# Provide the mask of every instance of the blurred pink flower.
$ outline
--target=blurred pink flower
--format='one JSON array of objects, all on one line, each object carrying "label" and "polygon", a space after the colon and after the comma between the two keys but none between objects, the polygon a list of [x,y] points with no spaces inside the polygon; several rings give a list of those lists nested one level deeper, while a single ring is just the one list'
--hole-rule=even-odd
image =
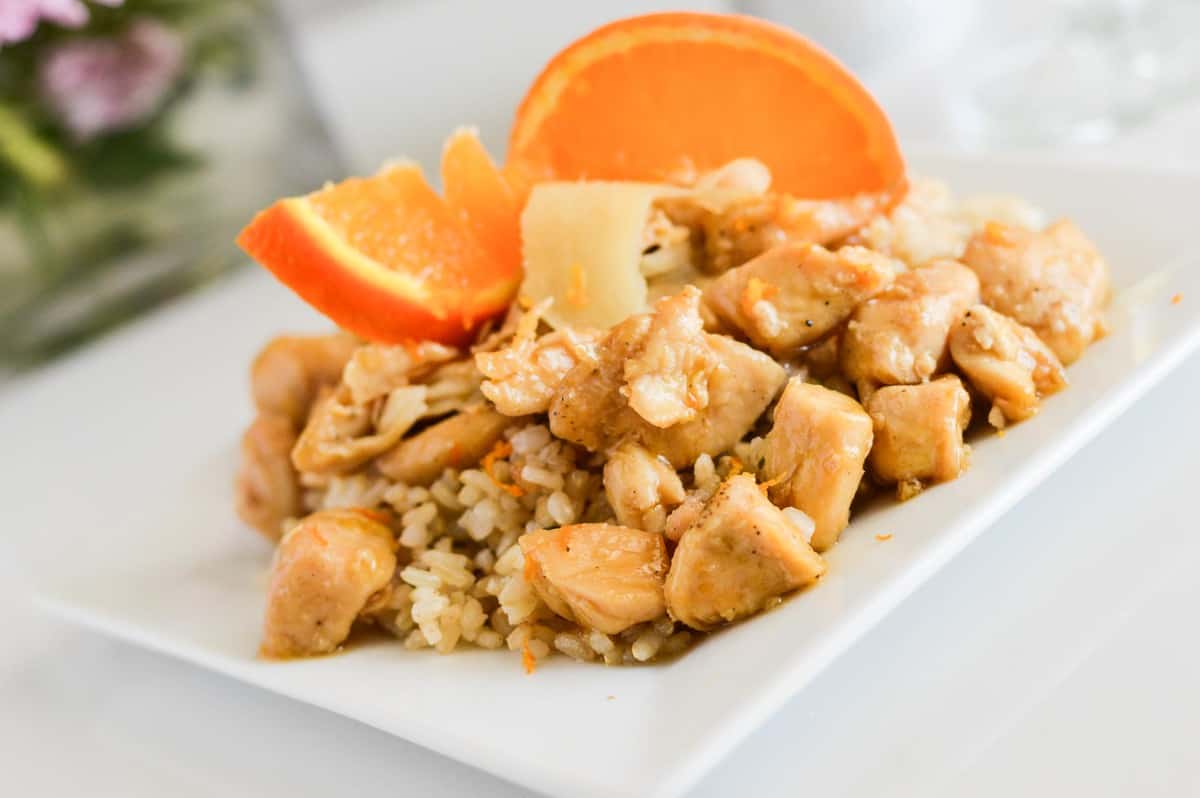
[{"label": "blurred pink flower", "polygon": [[135,20],[121,35],[111,38],[76,39],[63,42],[50,52],[42,63],[39,77],[41,89],[47,103],[71,132],[81,141],[108,132],[136,127],[152,116],[180,75],[184,54],[184,42],[175,31],[152,19]]},{"label": "blurred pink flower", "polygon": [[[33,34],[41,20],[46,20],[65,27],[78,28],[85,24],[90,16],[82,0],[0,0],[0,46],[23,41]],[[120,6],[124,0],[93,0],[97,3],[111,7]]]}]

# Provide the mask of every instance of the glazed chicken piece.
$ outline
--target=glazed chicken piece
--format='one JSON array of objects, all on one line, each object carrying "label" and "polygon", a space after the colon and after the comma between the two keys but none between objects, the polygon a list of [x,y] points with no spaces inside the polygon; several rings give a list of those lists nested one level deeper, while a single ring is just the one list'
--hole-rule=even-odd
[{"label": "glazed chicken piece", "polygon": [[913,180],[903,200],[885,214],[876,216],[847,238],[847,243],[863,245],[875,251],[901,260],[913,267],[919,267],[940,259],[960,259],[972,231],[971,220],[960,212],[948,187],[939,181],[922,178]]},{"label": "glazed chicken piece", "polygon": [[359,347],[348,361],[342,375],[342,382],[349,390],[353,404],[363,405],[388,394],[396,388],[421,381],[441,366],[459,357],[459,350],[431,341],[423,341],[408,345],[391,345],[369,344]]},{"label": "glazed chicken piece", "polygon": [[992,223],[971,238],[963,260],[979,276],[984,304],[1031,328],[1050,348],[1065,366],[1074,362],[1091,343],[1103,335],[1106,329],[1103,312],[1111,293],[1106,263],[1087,237],[1070,220],[1060,220],[1040,232]]},{"label": "glazed chicken piece", "polygon": [[595,345],[601,334],[597,331],[566,328],[537,337],[537,329],[540,319],[539,308],[533,308],[519,319],[512,339],[507,346],[491,351],[480,351],[475,354],[475,363],[486,379],[480,387],[483,395],[494,403],[497,410],[506,415],[517,416],[546,412],[567,373],[579,363],[595,361]]},{"label": "glazed chicken piece", "polygon": [[671,274],[694,274],[699,248],[698,234],[684,225],[675,222],[657,205],[652,210],[643,234],[641,254],[638,264],[639,272],[648,279]]},{"label": "glazed chicken piece", "polygon": [[[293,463],[299,471],[324,475],[345,473],[354,470],[377,455],[393,447],[413,425],[432,411],[430,389],[424,384],[413,384],[464,364],[470,367],[470,361],[456,361],[458,350],[433,342],[421,342],[407,346],[364,345],[357,349],[345,367],[337,387],[314,406],[292,454]],[[458,404],[460,397],[450,397],[450,404]]]},{"label": "glazed chicken piece", "polygon": [[972,232],[981,231],[990,221],[1035,231],[1043,229],[1047,223],[1045,213],[1041,208],[1018,196],[1003,194],[976,194],[965,197],[958,204],[959,216],[970,225]]},{"label": "glazed chicken piece", "polygon": [[525,558],[525,575],[540,598],[559,616],[607,634],[616,634],[635,624],[656,619],[664,614],[663,582],[668,568],[666,547],[661,534],[609,524],[578,524],[551,530],[540,530],[525,534],[518,541]]},{"label": "glazed chicken piece", "polygon": [[611,329],[599,343],[596,362],[581,364],[568,373],[548,412],[552,433],[593,451],[605,451],[627,440],[666,458],[675,469],[690,466],[701,453],[717,454],[730,448],[750,428],[777,393],[786,377],[784,370],[769,357],[727,337],[704,333],[699,314],[700,292],[690,285],[677,295],[659,301],[651,313],[634,315]]},{"label": "glazed chicken piece", "polygon": [[882,387],[870,396],[865,408],[873,423],[874,437],[868,463],[878,482],[897,485],[898,496],[903,500],[915,495],[927,483],[947,481],[955,478],[967,467],[969,451],[963,440],[963,433],[970,419],[970,397],[957,376],[947,375],[924,384]]},{"label": "glazed chicken piece", "polygon": [[685,497],[682,501],[667,517],[663,533],[667,539],[677,543],[681,538],[684,532],[698,520],[706,504],[706,499],[696,491]]},{"label": "glazed chicken piece", "polygon": [[319,336],[284,336],[276,338],[260,351],[251,366],[251,389],[255,405],[259,413],[285,417],[298,429],[302,427],[322,387],[337,385],[346,364],[360,344],[352,335],[342,333]]},{"label": "glazed chicken piece", "polygon": [[241,444],[241,462],[235,484],[235,508],[240,519],[273,541],[278,540],[283,533],[282,525],[285,520],[296,516],[300,510],[300,492],[297,476],[289,455],[298,437],[290,417],[271,413],[261,413],[244,433]]},{"label": "glazed chicken piece", "polygon": [[841,364],[846,377],[855,384],[861,398],[866,399],[875,388],[882,385],[914,384],[926,381],[948,366],[947,338],[952,325],[969,306],[979,301],[979,281],[971,270],[954,261],[940,261],[900,275],[888,288],[859,305],[853,313],[841,338]]},{"label": "glazed chicken piece", "polygon": [[663,199],[658,202],[671,220],[692,230],[703,252],[698,265],[706,273],[719,274],[744,263],[775,247],[790,243],[810,242],[824,245],[843,238],[886,207],[887,198],[880,195],[865,195],[833,200],[806,200],[778,194],[754,194],[716,191]]},{"label": "glazed chicken piece", "polygon": [[693,180],[684,182],[690,183],[692,188],[701,193],[726,192],[732,195],[763,195],[770,189],[772,178],[769,168],[762,162],[753,158],[737,158],[717,168],[701,174]]},{"label": "glazed chicken piece", "polygon": [[793,366],[790,376],[802,373],[811,380],[822,382],[835,377],[842,378],[840,359],[840,333],[835,333],[804,349],[792,362]]},{"label": "glazed chicken piece", "polygon": [[1030,329],[980,303],[971,307],[951,330],[949,344],[954,362],[975,388],[994,403],[988,422],[1000,429],[1006,422],[1025,420],[1038,411],[1042,397],[1055,393],[1067,385],[1067,377],[1060,361],[1045,343]]},{"label": "glazed chicken piece", "polygon": [[694,420],[664,429],[649,425],[633,412],[624,416],[628,437],[639,441],[648,449],[664,457],[676,468],[688,467],[703,453],[715,455],[730,448],[744,436],[778,393],[787,377],[784,369],[767,356],[725,336],[705,334],[713,359],[713,365],[707,376],[708,405]]},{"label": "glazed chicken piece", "polygon": [[671,617],[697,630],[707,630],[758,613],[770,600],[817,580],[825,570],[825,562],[805,540],[800,530],[762,494],[751,475],[731,476],[710,500],[695,523],[685,531],[673,556],[665,585],[666,604]]},{"label": "glazed chicken piece", "polygon": [[707,305],[723,323],[741,332],[757,347],[781,358],[819,340],[844,322],[858,304],[890,283],[896,271],[893,260],[861,247],[844,247],[834,253],[817,244],[799,243],[776,247],[727,272],[705,289],[704,296]]},{"label": "glazed chicken piece", "polygon": [[462,411],[428,427],[411,437],[402,441],[391,450],[378,457],[374,465],[388,478],[414,486],[427,486],[436,480],[447,467],[466,468],[477,464],[501,438],[504,430],[514,423],[513,419],[484,404],[468,406]]},{"label": "glazed chicken piece", "polygon": [[636,348],[630,352],[623,365],[623,385],[619,390],[632,410],[655,427],[666,428],[695,419],[709,405],[708,376],[715,360],[703,329],[697,290],[690,287],[683,292],[660,300]]},{"label": "glazed chicken piece", "polygon": [[856,401],[839,392],[791,378],[776,407],[772,428],[766,437],[763,473],[768,476],[770,496],[776,505],[795,507],[810,516],[816,524],[811,545],[818,551],[825,551],[833,545],[848,522],[851,503],[862,479],[864,463],[871,448],[873,435],[871,418]]},{"label": "glazed chicken piece", "polygon": [[310,515],[294,527],[279,544],[273,563],[263,636],[260,652],[265,657],[286,658],[330,653],[346,639],[355,620],[381,598],[391,582],[396,566],[396,544],[389,528],[357,510],[327,510]]},{"label": "glazed chicken piece", "polygon": [[354,401],[351,388],[344,382],[328,397],[320,401],[314,409],[292,452],[292,462],[299,471],[320,474],[339,474],[352,471],[396,444],[413,424],[423,416],[428,408],[426,385],[408,385],[395,388],[385,398],[361,404]]},{"label": "glazed chicken piece", "polygon": [[680,477],[672,466],[635,443],[627,442],[617,447],[610,455],[604,467],[603,478],[606,495],[619,523],[625,526],[659,533],[664,530],[669,512],[683,501],[686,494]]}]

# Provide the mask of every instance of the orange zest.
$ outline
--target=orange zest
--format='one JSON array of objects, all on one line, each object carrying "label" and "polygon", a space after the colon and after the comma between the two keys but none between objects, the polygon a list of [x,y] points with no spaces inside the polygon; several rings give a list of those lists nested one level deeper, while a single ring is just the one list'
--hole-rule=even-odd
[{"label": "orange zest", "polygon": [[890,533],[876,533],[875,537],[877,541],[884,542],[892,539],[893,535]]},{"label": "orange zest", "polygon": [[366,507],[355,507],[350,510],[372,521],[385,524],[391,521],[391,514],[384,510]]},{"label": "orange zest", "polygon": [[588,295],[587,276],[581,264],[573,263],[570,267],[570,284],[565,298],[570,305],[577,307],[584,307],[589,303]]},{"label": "orange zest", "polygon": [[403,163],[386,167],[373,177],[349,179],[304,196],[281,199],[258,214],[237,238],[240,246],[284,283],[343,328],[375,342],[398,343],[414,339],[459,344],[468,342],[476,325],[504,311],[520,280],[519,263],[498,260],[503,237],[476,239],[476,229],[485,230],[491,222],[467,207],[469,200],[459,197],[460,207],[453,207],[435,193],[415,164]]},{"label": "orange zest", "polygon": [[786,472],[780,474],[773,478],[760,483],[758,485],[759,490],[766,496],[771,488],[783,482],[787,477]]},{"label": "orange zest", "polygon": [[535,672],[537,663],[536,659],[533,654],[530,646],[527,641],[522,647],[522,663],[526,674],[531,675]]},{"label": "orange zest", "polygon": [[538,579],[540,574],[540,569],[534,557],[526,555],[523,570],[523,576],[526,581],[531,583]]},{"label": "orange zest", "polygon": [[747,316],[753,317],[755,313],[755,307],[760,301],[769,300],[778,292],[777,287],[756,276],[751,276],[748,280],[740,298],[742,312]]},{"label": "orange zest", "polygon": [[483,457],[481,464],[485,473],[494,484],[514,497],[518,498],[524,495],[524,489],[518,485],[503,482],[493,473],[496,460],[506,457],[512,453],[512,444],[507,441],[501,440],[496,442],[492,449]]},{"label": "orange zest", "polygon": [[1183,296],[1181,293],[1177,293],[1172,296],[1170,301],[1172,305],[1179,305],[1183,298]]},{"label": "orange zest", "polygon": [[755,157],[770,168],[775,191],[803,197],[826,198],[885,192],[899,198],[906,184],[904,163],[888,118],[873,98],[846,68],[813,42],[785,28],[746,16],[682,12],[653,14],[625,19],[597,29],[560,52],[545,68],[521,103],[510,138],[506,170],[532,181],[549,174],[559,179],[667,180],[674,173],[711,170],[739,157]]}]

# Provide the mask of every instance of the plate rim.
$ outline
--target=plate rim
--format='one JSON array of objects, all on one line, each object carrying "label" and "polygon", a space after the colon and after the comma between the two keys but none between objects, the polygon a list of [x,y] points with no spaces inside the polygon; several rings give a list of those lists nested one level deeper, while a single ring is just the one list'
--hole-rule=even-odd
[{"label": "plate rim", "polygon": [[[1183,328],[1096,398],[1085,414],[1073,420],[1051,446],[1039,448],[995,493],[989,495],[976,514],[955,524],[953,533],[924,547],[894,580],[841,623],[807,655],[781,664],[725,723],[702,736],[678,757],[663,764],[647,794],[663,798],[680,795],[693,787],[740,742],[824,670],[1029,493],[1200,348],[1200,313],[1188,317]],[[62,620],[346,717],[534,790],[608,796],[614,783],[588,780],[583,773],[568,785],[555,770],[535,770],[518,761],[504,760],[483,749],[467,760],[449,735],[427,727],[400,735],[370,717],[345,712],[318,695],[261,677],[253,664],[240,663],[212,653],[186,639],[165,637],[112,613],[79,604],[52,584],[39,584],[32,593],[33,606]],[[1141,176],[1168,175],[1200,180],[1200,170],[1104,163],[1085,158],[1064,158],[1018,154],[982,155],[914,149],[908,153],[911,160],[937,159],[969,164],[1043,166]],[[33,376],[33,380],[62,373],[100,347],[90,347]],[[143,321],[104,339],[100,344],[120,348],[122,338],[144,326]],[[162,318],[164,310],[146,317],[145,322]],[[20,394],[20,379],[8,399]]]}]

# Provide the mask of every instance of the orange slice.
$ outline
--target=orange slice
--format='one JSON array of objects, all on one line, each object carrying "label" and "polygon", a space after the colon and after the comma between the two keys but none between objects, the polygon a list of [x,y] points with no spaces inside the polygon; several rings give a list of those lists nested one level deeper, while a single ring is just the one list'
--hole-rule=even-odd
[{"label": "orange slice", "polygon": [[[415,164],[403,163],[389,166],[373,177],[349,179],[305,196],[281,199],[257,215],[238,237],[239,245],[289,287],[343,328],[370,340],[389,343],[428,339],[459,345],[468,341],[478,323],[505,310],[521,279],[511,264],[499,265],[490,250],[493,242],[479,243],[467,218],[473,214],[451,206],[432,190]],[[463,205],[476,204],[461,186],[456,189]]]},{"label": "orange slice", "polygon": [[750,17],[683,12],[652,14],[619,21],[598,29],[560,52],[540,74],[519,108],[510,139],[508,159],[530,173],[548,172],[560,179],[603,179],[660,181],[677,174],[712,169],[738,157],[755,157],[771,168],[774,190],[805,198],[831,198],[863,193],[903,194],[905,167],[888,119],[868,92],[845,67],[818,46],[790,30]]},{"label": "orange slice", "polygon": [[522,201],[492,161],[473,128],[460,128],[449,137],[444,146],[441,167],[444,192],[447,203],[459,213],[480,244],[493,258],[497,268],[518,279],[521,266],[520,217]]}]

